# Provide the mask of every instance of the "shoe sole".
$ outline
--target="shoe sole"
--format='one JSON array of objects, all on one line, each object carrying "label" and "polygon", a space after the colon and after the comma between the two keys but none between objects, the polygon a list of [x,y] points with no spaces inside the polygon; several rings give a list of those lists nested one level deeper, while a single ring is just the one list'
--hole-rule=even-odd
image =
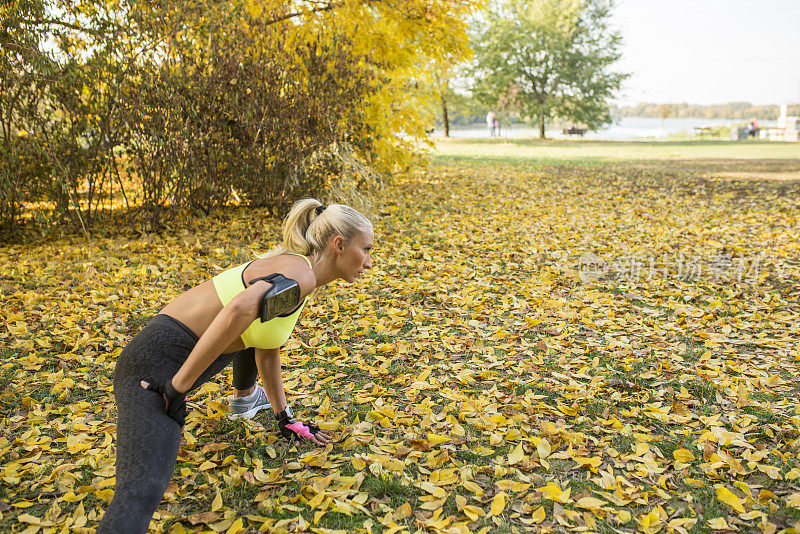
[{"label": "shoe sole", "polygon": [[228,414],[228,420],[248,419],[252,419],[260,410],[265,409],[270,409],[272,404],[267,404],[257,407],[255,407],[245,412],[232,414]]}]

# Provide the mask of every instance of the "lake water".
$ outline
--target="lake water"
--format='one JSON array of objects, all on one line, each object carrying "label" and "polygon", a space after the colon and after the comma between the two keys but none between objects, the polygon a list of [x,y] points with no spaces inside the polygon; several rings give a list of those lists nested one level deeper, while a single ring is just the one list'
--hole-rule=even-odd
[{"label": "lake water", "polygon": [[[648,118],[626,117],[604,129],[586,133],[583,139],[624,139],[647,138],[666,138],[675,133],[684,132],[693,133],[696,127],[739,125],[746,123],[744,119],[707,119],[685,118],[668,118],[663,120],[659,118]],[[538,137],[538,128],[534,128],[524,125],[513,125],[509,128],[501,128],[501,137],[516,138]],[[450,133],[451,137],[489,137],[488,128],[476,126],[452,127]],[[569,138],[560,131],[547,129],[546,134],[550,139]],[[438,138],[443,136],[443,128],[436,128],[433,135]],[[760,121],[759,126],[763,127],[774,125],[775,121]],[[571,136],[577,139],[579,136]]]}]

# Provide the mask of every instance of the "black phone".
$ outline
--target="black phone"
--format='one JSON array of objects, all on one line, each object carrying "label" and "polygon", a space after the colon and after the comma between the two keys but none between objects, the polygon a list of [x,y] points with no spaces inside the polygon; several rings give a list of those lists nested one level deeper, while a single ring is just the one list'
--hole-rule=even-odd
[{"label": "black phone", "polygon": [[273,284],[264,294],[261,298],[260,305],[260,316],[261,322],[265,322],[275,317],[286,313],[294,309],[299,305],[300,295],[300,290],[299,285],[294,279],[288,278],[279,273],[274,273],[267,276],[255,279],[250,281],[250,285],[258,281],[264,280]]}]

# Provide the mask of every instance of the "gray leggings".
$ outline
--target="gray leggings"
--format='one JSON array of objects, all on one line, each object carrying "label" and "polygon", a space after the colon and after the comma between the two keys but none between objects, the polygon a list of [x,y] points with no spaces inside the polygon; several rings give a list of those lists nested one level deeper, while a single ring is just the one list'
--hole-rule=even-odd
[{"label": "gray leggings", "polygon": [[[114,495],[96,532],[102,534],[146,533],[152,516],[164,494],[175,468],[181,435],[180,425],[165,413],[163,400],[159,394],[142,388],[139,382],[161,383],[174,376],[188,356],[198,339],[190,329],[175,319],[166,315],[156,315],[130,342],[121,352],[114,373],[114,392],[118,413],[116,452],[116,487]],[[232,361],[238,389],[245,389],[255,383],[257,374],[253,348],[221,355],[209,366],[192,386],[191,391],[214,376]]]}]

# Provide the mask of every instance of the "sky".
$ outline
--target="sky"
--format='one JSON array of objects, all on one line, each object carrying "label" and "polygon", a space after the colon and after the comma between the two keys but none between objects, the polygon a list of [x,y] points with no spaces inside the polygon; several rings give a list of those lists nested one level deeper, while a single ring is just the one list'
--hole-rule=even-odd
[{"label": "sky", "polygon": [[800,0],[617,0],[612,22],[623,35],[623,57],[618,64],[619,70],[633,74],[625,83],[618,99],[619,105],[631,105],[641,102],[707,104],[720,104],[730,102],[750,102],[756,105],[790,103],[800,103]]}]

